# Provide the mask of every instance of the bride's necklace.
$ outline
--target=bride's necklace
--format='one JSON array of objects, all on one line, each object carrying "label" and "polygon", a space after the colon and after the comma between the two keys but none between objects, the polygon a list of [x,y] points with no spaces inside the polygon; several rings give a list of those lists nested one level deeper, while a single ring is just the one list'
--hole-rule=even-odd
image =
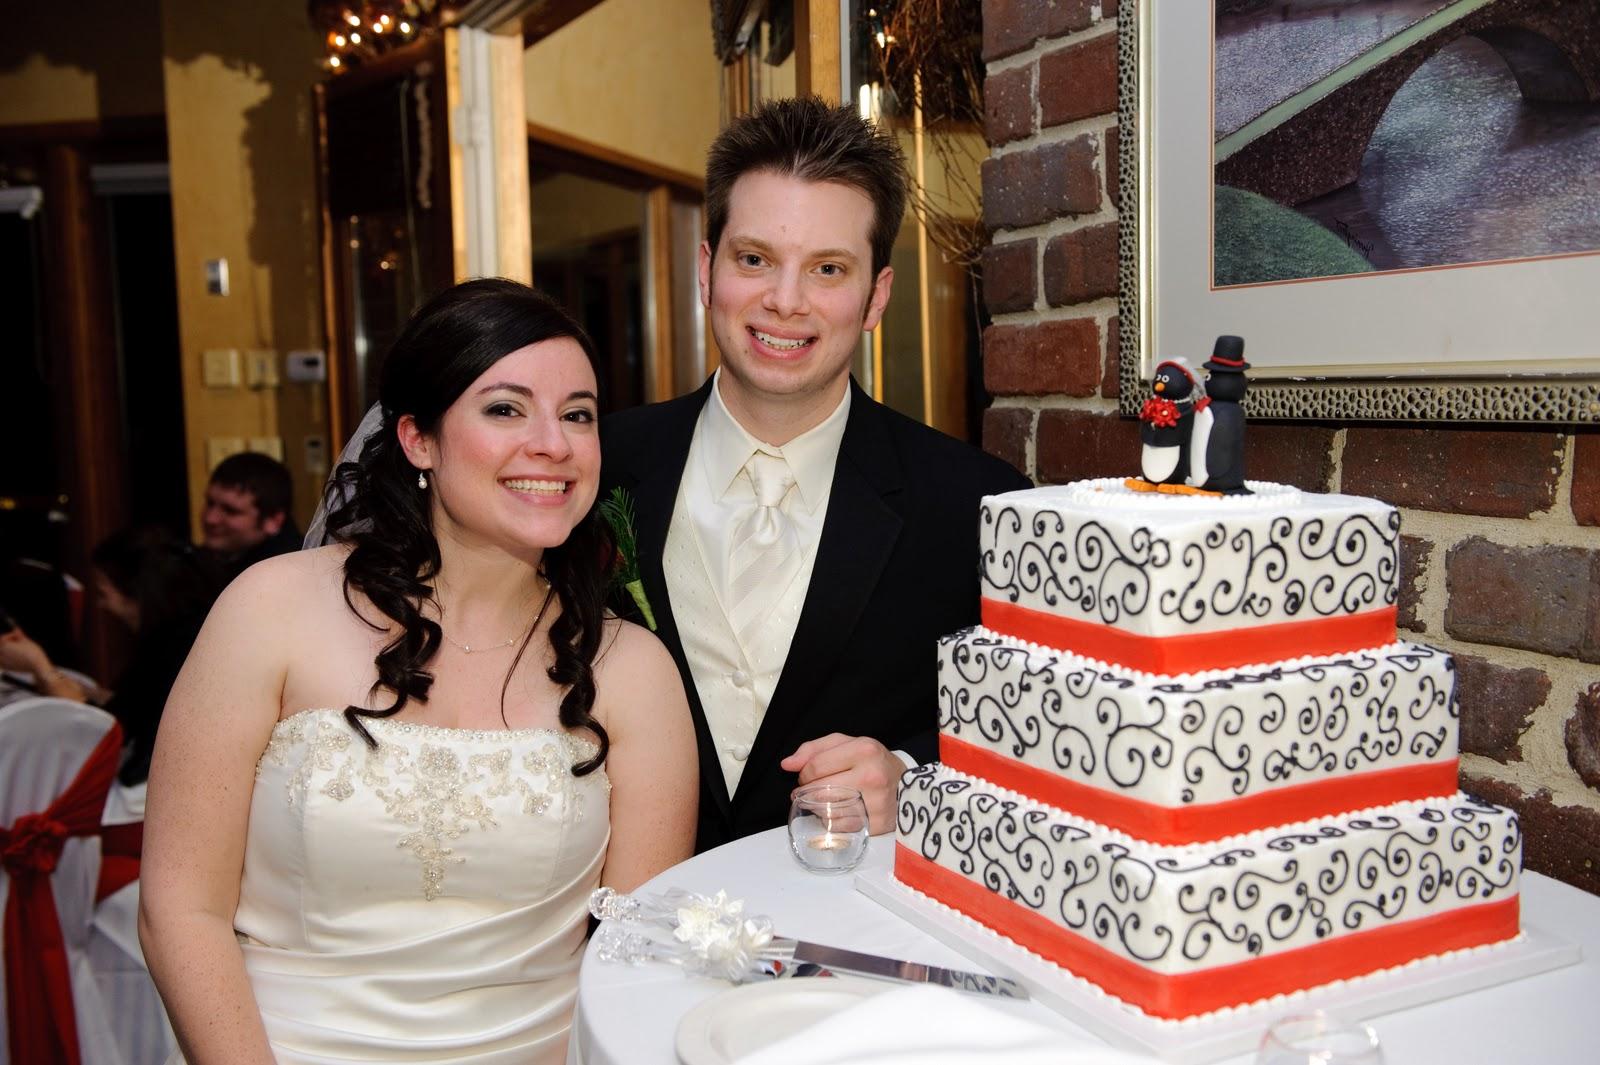
[{"label": "bride's necklace", "polygon": [[440,632],[449,643],[461,650],[463,654],[469,655],[497,650],[510,646],[537,629],[553,597],[553,585],[548,588],[544,599],[529,628],[522,633],[516,634],[502,642],[487,646],[470,646],[451,637],[440,626]]}]

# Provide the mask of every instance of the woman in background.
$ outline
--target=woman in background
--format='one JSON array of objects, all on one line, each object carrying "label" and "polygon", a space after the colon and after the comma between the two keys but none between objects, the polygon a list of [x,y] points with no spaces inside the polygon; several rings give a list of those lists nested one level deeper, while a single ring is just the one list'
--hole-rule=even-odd
[{"label": "woman in background", "polygon": [[220,571],[206,555],[162,527],[121,530],[100,543],[91,554],[93,586],[99,606],[133,635],[135,641],[127,664],[108,691],[88,691],[53,662],[43,648],[18,629],[0,638],[0,668],[31,674],[39,694],[97,703],[112,713],[123,727],[126,749],[118,780],[129,786],[146,781],[158,724],[167,698],[223,581]]},{"label": "woman in background", "polygon": [[383,423],[337,480],[351,493],[328,521],[334,545],[277,557],[246,570],[219,598],[169,701],[152,771],[144,849],[141,942],[189,1062],[562,1062],[592,889],[602,883],[626,891],[692,852],[697,774],[692,727],[675,664],[651,634],[602,612],[610,543],[593,510],[600,462],[592,349],[579,328],[549,300],[511,281],[470,281],[445,292],[418,311],[388,355],[380,388]]}]

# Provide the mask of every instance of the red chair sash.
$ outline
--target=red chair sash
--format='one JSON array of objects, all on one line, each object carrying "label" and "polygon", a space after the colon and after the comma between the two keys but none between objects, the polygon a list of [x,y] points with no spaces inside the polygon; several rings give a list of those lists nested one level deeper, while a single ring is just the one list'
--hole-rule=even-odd
[{"label": "red chair sash", "polygon": [[0,828],[0,859],[10,878],[4,914],[4,957],[10,1061],[41,1065],[79,1065],[80,1059],[68,957],[50,880],[68,838],[97,834],[108,791],[118,765],[122,744],[122,729],[114,725],[94,748],[70,784],[44,811],[19,817],[10,827]]},{"label": "red chair sash", "polygon": [[101,863],[96,895],[97,903],[138,879],[142,847],[143,821],[101,827]]}]

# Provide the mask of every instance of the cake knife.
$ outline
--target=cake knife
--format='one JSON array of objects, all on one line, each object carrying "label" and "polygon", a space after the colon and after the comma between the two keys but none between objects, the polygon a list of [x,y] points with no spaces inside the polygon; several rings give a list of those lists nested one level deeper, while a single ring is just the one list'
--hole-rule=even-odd
[{"label": "cake knife", "polygon": [[858,952],[843,948],[802,941],[774,939],[768,947],[782,950],[792,945],[794,962],[815,964],[835,972],[910,983],[927,983],[967,992],[1019,999],[1029,999],[1028,991],[1015,981],[1006,978],[945,968]]}]

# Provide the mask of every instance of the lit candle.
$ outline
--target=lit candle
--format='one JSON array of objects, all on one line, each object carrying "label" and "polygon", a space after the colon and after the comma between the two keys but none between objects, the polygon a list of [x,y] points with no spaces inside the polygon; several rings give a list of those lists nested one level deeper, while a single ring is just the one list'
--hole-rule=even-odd
[{"label": "lit candle", "polygon": [[850,839],[846,836],[833,834],[829,832],[810,838],[807,845],[816,850],[825,851],[843,850],[850,846]]}]

